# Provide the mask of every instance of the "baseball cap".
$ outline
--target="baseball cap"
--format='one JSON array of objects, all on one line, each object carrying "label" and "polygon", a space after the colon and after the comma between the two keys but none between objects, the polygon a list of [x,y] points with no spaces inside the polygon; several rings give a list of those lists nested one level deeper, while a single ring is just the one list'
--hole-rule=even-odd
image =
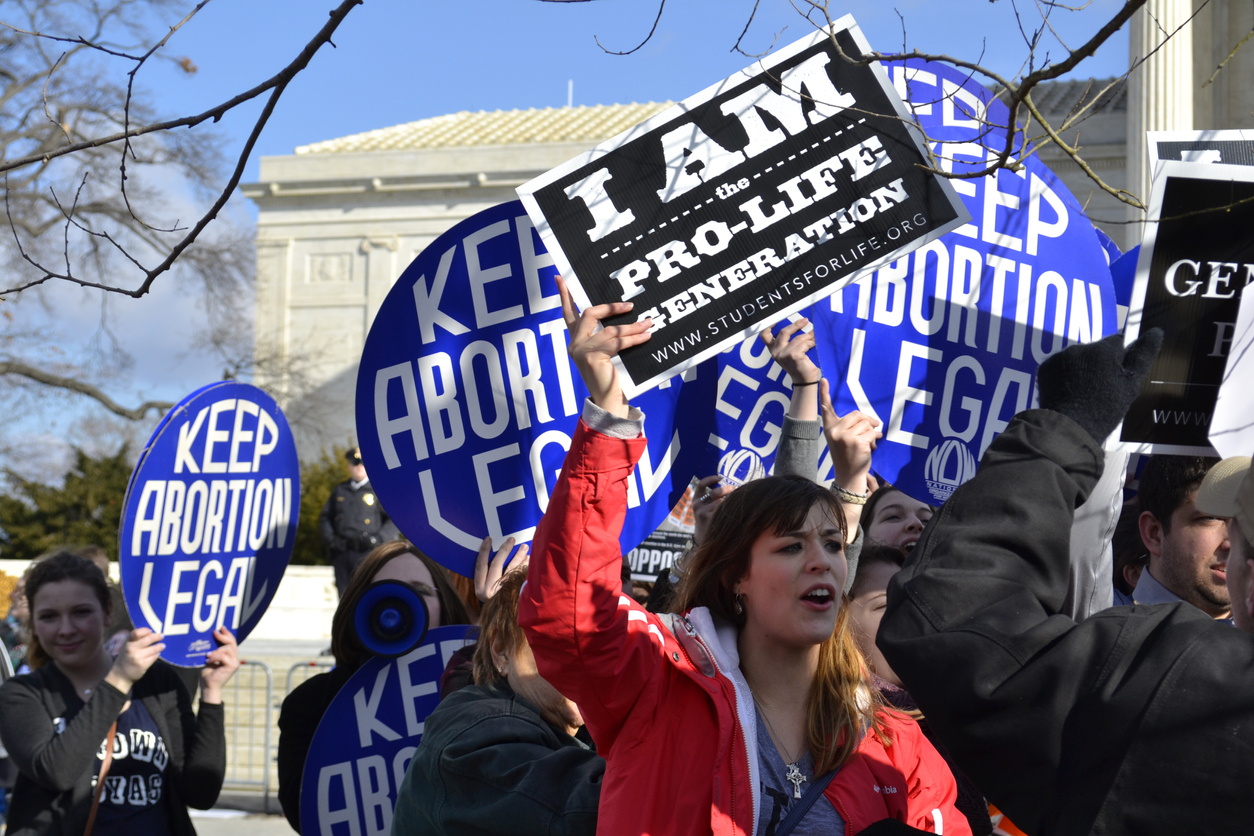
[{"label": "baseball cap", "polygon": [[1254,478],[1250,477],[1251,456],[1237,456],[1224,459],[1210,469],[1198,490],[1195,502],[1198,509],[1208,515],[1227,518],[1235,517],[1246,535],[1254,534]]}]

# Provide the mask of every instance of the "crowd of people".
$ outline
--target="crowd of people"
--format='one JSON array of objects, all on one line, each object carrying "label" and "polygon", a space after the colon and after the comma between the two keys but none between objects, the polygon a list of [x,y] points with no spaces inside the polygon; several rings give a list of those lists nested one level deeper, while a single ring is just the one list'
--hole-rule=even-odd
[{"label": "crowd of people", "polygon": [[[477,641],[452,657],[440,682],[439,700],[398,791],[391,827],[395,834],[977,834],[1231,832],[1254,811],[1243,785],[1254,770],[1254,690],[1243,685],[1254,665],[1254,482],[1247,459],[1154,456],[1125,484],[1126,457],[1103,446],[1140,389],[1162,338],[1153,330],[1125,349],[1119,337],[1069,348],[1046,361],[1038,372],[1039,408],[1022,411],[987,449],[977,475],[936,508],[876,480],[871,467],[882,428],[860,412],[836,415],[804,319],[762,336],[793,389],[772,475],[734,487],[711,475],[695,482],[695,530],[688,549],[636,600],[620,548],[629,474],[644,448],[643,415],[624,398],[613,358],[648,339],[648,322],[600,328],[600,320],[630,311],[630,302],[579,311],[559,281],[572,358],[590,394],[532,547],[482,542],[473,579],[459,578],[392,533],[354,450],[349,480],[330,497],[321,523],[336,556],[340,600],[331,627],[335,667],[292,690],[281,707],[278,758],[280,803],[291,827],[299,833],[302,772],[316,728],[335,695],[370,656],[351,624],[357,604],[375,581],[406,582],[423,597],[431,626],[478,625]],[[1,632],[18,673],[0,688],[0,734],[14,772],[9,833],[193,833],[187,808],[213,805],[225,771],[222,688],[239,664],[234,638],[226,629],[194,682],[158,660],[162,636],[131,626],[115,590],[91,556],[64,551],[41,559],[23,577]],[[832,483],[814,481],[821,445],[831,454]]]}]

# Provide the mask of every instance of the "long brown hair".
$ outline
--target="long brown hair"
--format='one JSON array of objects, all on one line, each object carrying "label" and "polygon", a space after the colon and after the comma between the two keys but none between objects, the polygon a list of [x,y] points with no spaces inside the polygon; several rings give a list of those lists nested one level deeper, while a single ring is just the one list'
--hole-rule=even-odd
[{"label": "long brown hair", "polygon": [[457,592],[445,569],[427,556],[411,543],[404,541],[392,541],[376,547],[354,571],[336,609],[332,623],[332,651],[337,664],[355,670],[372,656],[357,639],[352,628],[354,610],[365,591],[385,564],[402,555],[416,556],[429,570],[435,583],[435,591],[441,607],[441,622],[430,627],[473,623],[466,606]]},{"label": "long brown hair", "polygon": [[[733,588],[749,572],[753,546],[760,536],[769,532],[777,535],[800,529],[812,508],[819,505],[841,532],[843,544],[847,538],[847,528],[840,500],[825,488],[801,476],[768,477],[742,485],[723,500],[702,543],[694,552],[678,588],[675,607],[680,612],[699,606],[707,607],[712,615],[743,628],[746,618],[742,607],[738,609]],[[843,595],[833,635],[820,644],[818,667],[809,692],[807,710],[807,746],[813,757],[815,774],[823,774],[847,762],[853,756],[864,732],[872,731],[888,742],[878,718],[879,694],[865,682],[867,667],[848,628],[848,597]]]},{"label": "long brown hair", "polygon": [[510,570],[502,577],[495,593],[481,609],[480,630],[473,658],[473,677],[476,685],[491,686],[507,678],[495,666],[492,655],[492,647],[498,640],[506,652],[512,655],[526,645],[526,638],[518,622],[518,612],[521,589],[527,579],[527,572],[523,570]]},{"label": "long brown hair", "polygon": [[99,567],[91,560],[66,551],[60,551],[42,558],[30,569],[25,582],[25,593],[30,613],[28,617],[28,641],[26,661],[32,669],[39,669],[53,660],[41,645],[34,627],[36,616],[34,602],[39,590],[47,584],[70,580],[78,582],[90,588],[100,604],[104,619],[102,628],[108,625],[111,611],[111,599],[108,585]]}]

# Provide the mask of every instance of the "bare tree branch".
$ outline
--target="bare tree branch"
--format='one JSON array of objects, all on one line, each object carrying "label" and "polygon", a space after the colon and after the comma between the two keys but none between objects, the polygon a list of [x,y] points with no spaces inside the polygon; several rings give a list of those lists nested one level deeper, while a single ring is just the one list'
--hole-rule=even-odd
[{"label": "bare tree branch", "polygon": [[666,0],[660,0],[659,9],[652,26],[649,32],[641,43],[631,49],[622,52],[610,50],[600,43],[599,39],[594,35],[594,40],[601,49],[609,54],[621,56],[632,54],[645,46],[655,33],[659,22],[665,7]]},{"label": "bare tree branch", "polygon": [[171,402],[157,401],[148,401],[135,408],[122,407],[97,387],[76,379],[53,374],[28,364],[14,361],[0,361],[0,376],[12,375],[28,379],[46,386],[65,390],[88,396],[98,402],[111,412],[125,418],[132,420],[142,420],[150,410],[156,410],[160,415],[175,405]]}]

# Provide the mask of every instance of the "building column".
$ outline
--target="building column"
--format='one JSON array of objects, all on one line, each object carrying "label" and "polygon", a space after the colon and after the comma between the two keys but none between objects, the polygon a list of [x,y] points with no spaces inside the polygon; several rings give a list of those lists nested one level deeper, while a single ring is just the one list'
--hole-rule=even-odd
[{"label": "building column", "polygon": [[[1130,66],[1148,56],[1144,63],[1130,73],[1128,83],[1127,152],[1127,189],[1148,205],[1151,179],[1145,135],[1147,131],[1191,130],[1193,126],[1193,61],[1192,26],[1186,24],[1193,12],[1191,0],[1149,0],[1131,18],[1129,52]],[[1128,207],[1129,223],[1125,249],[1139,244],[1144,233],[1144,211]]]}]

